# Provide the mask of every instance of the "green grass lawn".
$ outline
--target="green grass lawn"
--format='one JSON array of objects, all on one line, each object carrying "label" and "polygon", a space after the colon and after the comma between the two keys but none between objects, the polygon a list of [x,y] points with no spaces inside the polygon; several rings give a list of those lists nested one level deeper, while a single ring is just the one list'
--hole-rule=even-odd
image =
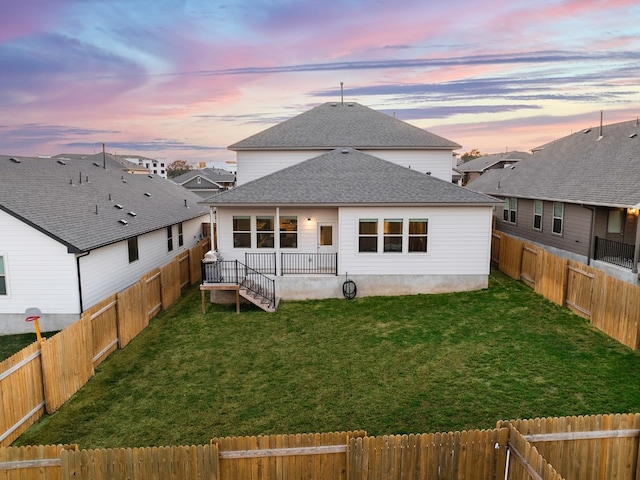
[{"label": "green grass lawn", "polygon": [[45,417],[24,434],[15,444],[77,443],[82,448],[202,444],[217,436],[318,432],[364,429],[371,435],[433,432],[493,428],[497,420],[506,419],[640,411],[640,355],[591,327],[587,321],[540,297],[524,285],[494,271],[488,290],[467,293],[343,299],[281,303],[278,313],[266,313],[247,305],[239,316],[232,306],[210,306],[205,316],[200,312],[200,292],[195,286],[160,316],[125,349],[117,352],[98,368],[95,377],[55,414]]}]

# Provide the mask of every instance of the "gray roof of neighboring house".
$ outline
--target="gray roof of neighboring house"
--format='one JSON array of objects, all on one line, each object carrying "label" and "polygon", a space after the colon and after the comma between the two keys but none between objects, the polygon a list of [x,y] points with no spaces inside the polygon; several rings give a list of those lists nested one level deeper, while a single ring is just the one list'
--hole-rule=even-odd
[{"label": "gray roof of neighboring house", "polygon": [[506,152],[495,154],[485,155],[460,164],[455,168],[460,172],[482,172],[501,162],[508,162],[510,163],[519,161],[531,157],[530,153],[518,151],[513,151],[511,152]]},{"label": "gray roof of neighboring house", "polygon": [[[122,156],[104,152],[104,157],[116,161],[127,169],[140,171],[149,172],[149,169],[128,159],[133,158],[147,160],[152,160],[145,157],[135,156]],[[50,158],[65,160],[87,160],[101,162],[103,161],[103,154],[101,153],[87,154],[56,154]]]},{"label": "gray roof of neighboring house", "polygon": [[[196,203],[202,199],[193,193],[158,176],[128,174],[120,164],[108,157],[105,162],[107,169],[103,168],[101,153],[98,160],[77,158],[59,159],[0,155],[0,209],[17,218],[67,246],[70,252],[84,252],[207,214],[207,209]],[[120,219],[128,221],[127,225],[119,224]],[[116,204],[121,205],[122,209],[115,208]]]},{"label": "gray roof of neighboring house", "polygon": [[292,166],[206,199],[203,203],[220,206],[293,205],[333,205],[413,205],[492,205],[499,202],[494,198],[471,191],[442,180],[349,148],[335,150]]},{"label": "gray roof of neighboring house", "polygon": [[549,143],[537,149],[530,159],[520,161],[512,167],[490,170],[468,184],[467,188],[488,194],[616,207],[631,207],[640,204],[640,126],[636,120],[603,126],[601,139],[599,128],[586,129]]},{"label": "gray roof of neighboring house", "polygon": [[[178,184],[183,185],[198,177],[208,180],[210,182],[222,182],[226,183],[235,181],[235,175],[234,173],[224,169],[214,168],[205,168],[203,169],[195,169],[180,175],[171,179],[170,180]],[[205,184],[203,188],[208,187]]]},{"label": "gray roof of neighboring house", "polygon": [[375,110],[353,102],[327,102],[256,134],[229,146],[229,150],[270,150],[331,149],[343,147],[378,149],[441,149],[452,150],[460,148],[459,144]]}]

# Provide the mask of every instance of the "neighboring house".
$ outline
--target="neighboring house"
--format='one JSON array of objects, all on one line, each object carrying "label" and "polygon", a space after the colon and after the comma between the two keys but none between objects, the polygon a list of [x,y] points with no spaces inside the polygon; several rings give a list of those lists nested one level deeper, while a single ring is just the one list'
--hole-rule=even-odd
[{"label": "neighboring house", "polygon": [[100,155],[100,161],[87,158],[48,159],[0,155],[0,284],[0,334],[16,333],[33,331],[33,327],[25,322],[25,309],[35,307],[42,311],[41,326],[44,331],[61,329],[77,320],[82,312],[110,295],[126,288],[152,269],[170,262],[176,255],[196,245],[201,237],[202,225],[210,220],[205,207],[198,204],[199,196],[154,175],[131,175],[114,159]]},{"label": "neighboring house", "polygon": [[618,265],[608,270],[626,279],[637,280],[640,231],[638,212],[640,205],[640,128],[637,120],[585,129],[537,148],[530,159],[522,160],[509,168],[489,171],[469,184],[467,188],[503,199],[504,207],[496,211],[496,226],[500,230],[549,247],[566,256],[588,263],[595,259],[594,264],[604,267],[608,264]]},{"label": "neighboring house", "polygon": [[523,159],[529,158],[531,154],[526,152],[516,151],[511,151],[497,154],[485,155],[457,165],[456,170],[461,174],[461,183],[463,186],[474,180],[487,171],[493,169],[505,168]]},{"label": "neighboring house", "polygon": [[255,293],[267,289],[272,307],[275,298],[290,299],[325,298],[348,296],[346,279],[354,281],[359,295],[391,295],[475,290],[487,287],[490,270],[491,221],[496,199],[470,192],[452,183],[453,150],[460,147],[457,143],[353,102],[328,102],[229,146],[236,152],[237,187],[204,200],[217,222],[217,243],[221,269],[204,276],[210,283],[240,282],[245,280],[227,269],[229,264],[244,265],[253,279],[242,287]]},{"label": "neighboring house", "polygon": [[[130,160],[117,155],[104,152],[106,153],[84,154],[58,154],[51,157],[53,159],[66,161],[69,160],[85,160],[102,164],[107,158],[118,163],[122,166],[127,173],[134,174],[142,174],[147,175],[151,173],[150,169],[139,165],[135,157],[136,163]],[[43,159],[48,157],[39,157]]]},{"label": "neighboring house", "polygon": [[120,156],[130,162],[135,163],[147,169],[153,174],[158,175],[163,178],[167,179],[167,163],[163,160],[158,160],[140,156]]},{"label": "neighboring house", "polygon": [[237,181],[239,185],[338,148],[349,147],[405,167],[451,182],[452,178],[453,150],[460,148],[458,144],[422,129],[354,102],[328,102],[229,146],[229,150],[236,151]]},{"label": "neighboring house", "polygon": [[179,185],[183,186],[204,199],[222,191],[235,187],[235,174],[225,169],[213,168],[204,168],[202,169],[192,170],[169,180]]}]

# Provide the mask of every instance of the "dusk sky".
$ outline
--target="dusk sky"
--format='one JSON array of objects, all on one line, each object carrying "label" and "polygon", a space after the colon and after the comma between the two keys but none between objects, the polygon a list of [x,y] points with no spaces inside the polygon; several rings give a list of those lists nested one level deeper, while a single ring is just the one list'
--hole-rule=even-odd
[{"label": "dusk sky", "polygon": [[344,97],[445,137],[462,145],[459,154],[477,148],[484,153],[529,149],[584,128],[599,125],[601,109],[606,123],[637,119],[640,114],[640,3],[636,0],[513,0],[451,0],[439,2],[424,0],[228,0],[3,0],[0,4],[0,154],[49,155],[60,153],[93,153],[102,150],[125,155],[137,154],[170,162],[179,159],[219,165],[236,157],[226,146],[326,101],[340,101],[340,82],[344,82]]}]

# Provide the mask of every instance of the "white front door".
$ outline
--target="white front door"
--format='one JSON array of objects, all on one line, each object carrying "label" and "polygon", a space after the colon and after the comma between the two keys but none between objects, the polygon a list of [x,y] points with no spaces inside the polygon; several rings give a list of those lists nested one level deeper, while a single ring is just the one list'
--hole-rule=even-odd
[{"label": "white front door", "polygon": [[320,223],[320,221],[317,225],[317,249],[318,253],[336,253],[336,229],[334,223]]}]

